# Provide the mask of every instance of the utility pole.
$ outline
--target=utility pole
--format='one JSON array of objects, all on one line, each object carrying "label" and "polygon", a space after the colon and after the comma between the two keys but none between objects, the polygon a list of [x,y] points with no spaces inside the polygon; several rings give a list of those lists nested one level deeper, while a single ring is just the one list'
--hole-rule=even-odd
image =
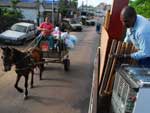
[{"label": "utility pole", "polygon": [[40,5],[40,1],[38,0],[36,0],[37,13],[37,24],[39,27],[40,19],[40,11],[39,7]]},{"label": "utility pole", "polygon": [[87,9],[88,5],[87,7],[88,3],[88,0],[86,0],[86,17],[87,15]]},{"label": "utility pole", "polygon": [[81,13],[83,13],[83,11],[84,1],[82,0],[82,6]]},{"label": "utility pole", "polygon": [[52,0],[52,22],[54,26],[54,0]]}]

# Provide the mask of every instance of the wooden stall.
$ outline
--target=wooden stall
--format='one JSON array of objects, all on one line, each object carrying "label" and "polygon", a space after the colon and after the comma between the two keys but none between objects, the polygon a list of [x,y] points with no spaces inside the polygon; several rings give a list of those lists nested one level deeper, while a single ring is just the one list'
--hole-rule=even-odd
[{"label": "wooden stall", "polygon": [[102,27],[101,35],[100,40],[101,40],[100,45],[100,66],[99,71],[100,69],[99,76],[99,80],[98,93],[99,95],[98,100],[98,104],[97,111],[103,113],[109,113],[110,102],[111,98],[112,89],[115,76],[114,75],[116,66],[119,65],[118,60],[109,56],[114,53],[117,53],[115,54],[122,52],[122,50],[125,50],[121,48],[125,48],[125,45],[121,42],[124,38],[125,30],[120,20],[120,15],[122,8],[128,5],[129,0],[113,0],[112,5],[110,6],[112,6],[111,10],[107,12],[104,22],[104,27]]},{"label": "wooden stall", "polygon": [[[101,37],[99,38],[101,38],[100,47],[101,48],[100,51],[100,66],[99,83],[99,92],[100,90],[99,94],[102,95],[104,94],[102,93],[104,89],[103,89],[101,85],[106,85],[106,83],[104,83],[108,80],[106,79],[104,79],[104,73],[109,79],[108,71],[107,73],[107,68],[111,68],[109,67],[111,66],[106,63],[112,64],[113,62],[113,61],[109,59],[111,61],[108,61],[108,57],[111,47],[112,43],[112,39],[113,40],[119,41],[123,39],[124,33],[124,29],[122,24],[120,20],[120,13],[123,8],[124,7],[128,5],[128,0],[113,0],[113,2],[111,10],[107,12],[104,23],[104,27],[102,27]],[[113,46],[111,51],[114,51],[115,47],[117,47],[116,42],[113,42]]]}]

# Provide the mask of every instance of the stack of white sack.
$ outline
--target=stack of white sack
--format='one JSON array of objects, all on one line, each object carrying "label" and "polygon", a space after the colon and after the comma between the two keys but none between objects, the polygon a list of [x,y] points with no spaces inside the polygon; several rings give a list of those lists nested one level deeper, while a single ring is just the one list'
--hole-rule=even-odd
[{"label": "stack of white sack", "polygon": [[71,35],[67,32],[63,32],[65,33],[61,33],[61,39],[65,41],[65,43],[69,49],[73,49],[75,46],[77,42],[77,37],[75,35]]},{"label": "stack of white sack", "polygon": [[59,27],[55,27],[54,32],[53,30],[52,35],[57,39],[59,39],[59,35],[61,34],[61,30],[60,32]]}]

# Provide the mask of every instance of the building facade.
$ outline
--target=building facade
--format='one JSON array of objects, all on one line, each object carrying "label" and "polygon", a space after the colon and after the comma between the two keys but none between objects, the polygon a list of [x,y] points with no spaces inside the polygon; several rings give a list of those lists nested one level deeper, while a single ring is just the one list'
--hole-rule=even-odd
[{"label": "building facade", "polygon": [[[24,17],[24,20],[29,20],[33,21],[38,24],[44,20],[44,18],[46,15],[50,15],[51,17],[52,22],[54,23],[54,18],[55,20],[56,15],[58,15],[57,13],[59,2],[60,1],[48,0],[38,0],[40,1],[36,0],[38,1],[32,0],[22,0],[17,4],[16,8],[17,6],[17,9],[21,11]],[[10,8],[11,4],[10,0],[0,0],[0,7],[5,7]],[[55,8],[55,13],[54,11]],[[56,19],[55,21],[57,21]]]},{"label": "building facade", "polygon": [[95,16],[105,16],[105,15],[108,9],[109,11],[111,9],[111,5],[107,5],[106,3],[101,3],[95,7],[92,6],[82,5],[78,8],[81,13],[81,15],[88,16],[90,14],[91,14]]}]

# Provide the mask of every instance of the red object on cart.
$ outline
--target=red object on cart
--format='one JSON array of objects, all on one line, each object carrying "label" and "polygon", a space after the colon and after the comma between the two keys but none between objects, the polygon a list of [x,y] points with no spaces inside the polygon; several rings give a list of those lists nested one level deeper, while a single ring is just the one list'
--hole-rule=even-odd
[{"label": "red object on cart", "polygon": [[42,51],[47,52],[49,51],[49,46],[48,42],[45,41],[40,44],[40,49],[41,47]]}]

